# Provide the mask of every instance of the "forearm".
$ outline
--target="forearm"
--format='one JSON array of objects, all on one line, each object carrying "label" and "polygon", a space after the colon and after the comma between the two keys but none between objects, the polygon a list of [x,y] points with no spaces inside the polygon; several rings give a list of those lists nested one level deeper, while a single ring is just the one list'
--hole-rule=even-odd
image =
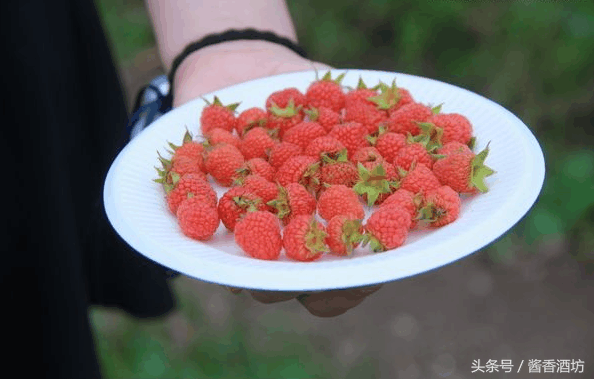
[{"label": "forearm", "polygon": [[223,0],[211,1],[207,0],[183,1],[145,0],[153,25],[159,50],[164,67],[168,72],[174,58],[190,43],[198,40],[209,34],[221,32],[232,28],[236,29],[249,28],[271,31],[282,37],[297,41],[295,30],[288,9],[284,0]]}]

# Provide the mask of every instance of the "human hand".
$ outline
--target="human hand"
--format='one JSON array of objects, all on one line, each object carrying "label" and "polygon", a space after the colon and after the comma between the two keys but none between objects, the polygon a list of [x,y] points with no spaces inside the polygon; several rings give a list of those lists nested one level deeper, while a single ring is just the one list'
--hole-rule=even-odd
[{"label": "human hand", "polygon": [[[248,290],[253,299],[262,303],[269,304],[297,299],[312,315],[320,317],[334,317],[342,314],[358,305],[368,296],[374,293],[380,289],[382,285],[368,286],[336,290],[305,292],[262,291]],[[232,292],[236,294],[240,293],[242,289],[226,287]]]}]

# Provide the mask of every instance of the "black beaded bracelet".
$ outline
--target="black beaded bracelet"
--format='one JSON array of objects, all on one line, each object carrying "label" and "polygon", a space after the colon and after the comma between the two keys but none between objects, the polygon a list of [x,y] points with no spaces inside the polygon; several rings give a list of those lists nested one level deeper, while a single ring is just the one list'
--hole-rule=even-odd
[{"label": "black beaded bracelet", "polygon": [[308,57],[305,50],[288,38],[281,37],[274,33],[269,31],[260,31],[252,28],[239,30],[231,29],[221,33],[208,35],[196,42],[191,43],[173,60],[171,69],[168,76],[170,87],[169,92],[165,99],[165,106],[172,107],[173,95],[173,88],[174,78],[177,70],[185,58],[196,51],[207,46],[213,45],[218,43],[237,40],[264,40],[282,45],[292,50],[304,58]]}]

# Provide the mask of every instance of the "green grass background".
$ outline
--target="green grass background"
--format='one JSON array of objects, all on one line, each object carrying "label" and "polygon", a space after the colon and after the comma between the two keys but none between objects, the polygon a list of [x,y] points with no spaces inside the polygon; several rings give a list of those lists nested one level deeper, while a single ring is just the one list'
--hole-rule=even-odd
[{"label": "green grass background", "polygon": [[[538,254],[544,246],[562,241],[569,247],[567,253],[579,262],[586,277],[594,273],[594,60],[594,3],[587,1],[423,1],[415,2],[380,0],[357,1],[351,0],[288,0],[301,43],[313,59],[341,68],[369,68],[408,73],[433,78],[466,88],[493,100],[510,110],[528,125],[543,147],[547,168],[544,188],[532,211],[509,232],[486,249],[492,265],[512,265],[523,257]],[[143,377],[193,377],[198,378],[255,377],[329,377],[333,369],[329,357],[315,356],[303,363],[298,357],[307,356],[312,342],[306,336],[275,329],[273,319],[268,327],[258,331],[258,345],[249,336],[255,333],[234,321],[215,334],[199,334],[182,353],[176,352],[163,325],[158,321],[138,322],[122,313],[114,316],[111,310],[96,308],[91,313],[97,335],[98,349],[106,376],[112,378]],[[154,45],[155,40],[141,0],[96,0],[118,64],[126,66],[137,53]],[[205,311],[191,296],[177,288],[181,309],[197,330],[212,322],[204,318]],[[364,357],[345,377],[373,377],[373,357]],[[293,351],[288,358],[270,357],[266,350]],[[116,328],[105,325],[107,316],[119,319]],[[231,363],[224,367],[214,364],[218,359]],[[267,358],[266,369],[256,363]],[[274,346],[280,338],[287,346]]]}]

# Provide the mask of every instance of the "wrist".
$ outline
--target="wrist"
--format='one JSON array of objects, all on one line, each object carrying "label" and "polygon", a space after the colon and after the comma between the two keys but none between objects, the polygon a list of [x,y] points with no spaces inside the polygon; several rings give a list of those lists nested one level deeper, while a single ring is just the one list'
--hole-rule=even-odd
[{"label": "wrist", "polygon": [[174,106],[178,106],[195,97],[241,82],[284,72],[308,70],[314,68],[311,63],[286,47],[276,43],[260,40],[236,40],[219,43],[202,48],[190,54],[183,60],[175,73],[173,86]]}]

